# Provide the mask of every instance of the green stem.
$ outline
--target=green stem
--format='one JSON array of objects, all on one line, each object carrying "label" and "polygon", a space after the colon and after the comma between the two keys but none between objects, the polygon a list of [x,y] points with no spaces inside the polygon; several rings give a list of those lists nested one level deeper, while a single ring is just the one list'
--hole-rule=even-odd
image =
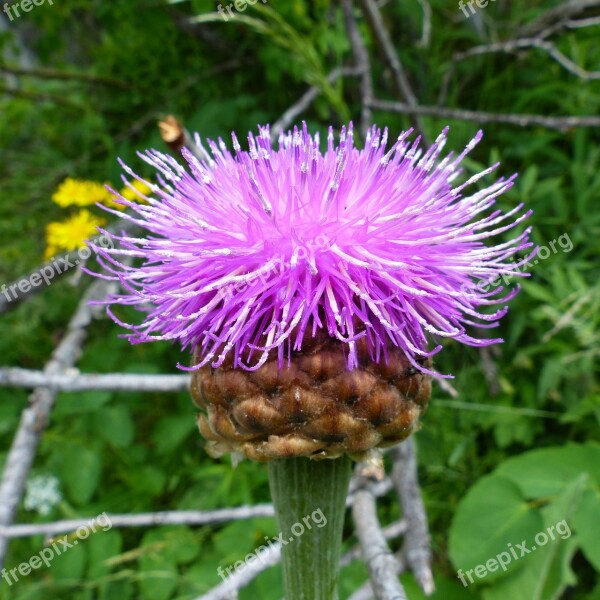
[{"label": "green stem", "polygon": [[269,463],[270,488],[283,541],[282,558],[285,600],[338,600],[337,585],[346,500],[351,473],[351,460],[345,455],[337,459],[312,460],[305,458],[296,458],[273,461]]}]

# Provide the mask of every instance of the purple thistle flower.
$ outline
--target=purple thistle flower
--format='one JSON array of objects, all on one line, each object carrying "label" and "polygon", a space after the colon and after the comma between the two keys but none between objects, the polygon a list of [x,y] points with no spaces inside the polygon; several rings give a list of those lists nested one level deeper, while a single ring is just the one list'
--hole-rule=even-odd
[{"label": "purple thistle flower", "polygon": [[[277,350],[280,368],[319,328],[347,344],[347,368],[354,369],[358,363],[356,340],[366,335],[372,361],[386,360],[388,343],[401,348],[415,368],[430,373],[421,363],[442,348],[431,340],[449,337],[467,345],[482,346],[497,343],[502,339],[478,339],[467,333],[467,326],[495,327],[507,310],[505,306],[491,313],[478,308],[505,303],[519,291],[517,287],[503,294],[504,287],[496,284],[500,276],[527,275],[518,269],[531,255],[517,263],[509,259],[518,252],[533,245],[528,240],[531,226],[511,240],[486,247],[485,240],[514,228],[531,214],[520,204],[507,212],[491,209],[497,197],[512,187],[515,177],[501,178],[484,189],[463,196],[466,188],[497,168],[497,164],[453,187],[462,160],[483,137],[480,131],[460,155],[440,157],[447,138],[446,128],[426,152],[418,148],[419,138],[410,143],[408,130],[386,152],[387,130],[370,129],[363,151],[354,147],[352,125],[341,130],[337,147],[330,127],[325,152],[320,150],[318,133],[312,137],[304,126],[280,137],[278,150],[271,147],[269,127],[259,128],[259,136],[248,135],[249,151],[244,151],[233,134],[234,156],[223,143],[208,142],[214,158],[200,161],[184,148],[188,171],[173,158],[153,150],[139,155],[161,173],[146,206],[119,198],[134,214],[105,209],[146,229],[146,238],[113,235],[117,248],[94,247],[109,279],[119,280],[126,293],[110,297],[105,303],[133,305],[148,313],[141,325],[125,325],[107,308],[114,321],[131,330],[127,337],[134,343],[156,340],[179,340],[184,348],[199,346],[201,361],[190,370],[209,364],[216,368],[232,353],[234,367],[257,370]],[[491,291],[483,291],[476,285],[481,281],[493,283]],[[136,267],[125,263],[129,256],[142,261]],[[142,180],[123,164],[129,176]]]}]

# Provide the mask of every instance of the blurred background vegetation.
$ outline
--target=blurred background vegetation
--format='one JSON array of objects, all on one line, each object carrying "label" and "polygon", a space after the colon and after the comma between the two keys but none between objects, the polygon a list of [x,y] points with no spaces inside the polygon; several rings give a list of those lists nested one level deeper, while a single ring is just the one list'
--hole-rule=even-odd
[{"label": "blurred background vegetation", "polygon": [[[455,374],[456,396],[437,386],[417,439],[421,481],[431,528],[438,599],[544,600],[554,598],[600,600],[600,475],[598,359],[600,351],[600,128],[552,129],[489,123],[483,127],[486,136],[465,165],[471,173],[501,159],[501,174],[521,173],[516,185],[498,204],[506,210],[522,200],[533,209],[534,243],[545,246],[567,233],[573,250],[558,248],[532,269],[500,329],[506,343],[484,353],[449,342],[437,361],[438,370]],[[332,68],[354,64],[341,9],[335,0],[273,0],[245,11],[254,21],[194,23],[189,18],[217,10],[212,0],[170,2],[159,0],[59,0],[38,6],[11,22],[2,14],[0,48],[0,284],[12,281],[44,262],[46,225],[70,214],[50,199],[66,176],[121,185],[118,156],[144,176],[152,175],[134,152],[149,147],[165,150],[155,122],[172,113],[205,138],[241,134],[280,117],[313,84],[324,91],[303,115],[312,129],[361,117],[359,81],[346,77],[327,87],[324,80]],[[269,501],[265,467],[245,461],[233,470],[228,460],[212,460],[204,454],[189,395],[88,392],[60,395],[32,471],[32,479],[50,475],[58,480],[59,497],[47,507],[21,506],[17,522],[37,522],[98,514],[183,509],[206,509]],[[506,114],[597,115],[600,111],[600,79],[577,77],[539,49],[487,54],[453,62],[453,56],[474,46],[522,37],[529,25],[561,3],[550,1],[497,0],[467,19],[455,3],[444,0],[380,1],[383,15],[419,103]],[[0,581],[0,599],[192,599],[219,583],[216,567],[231,565],[277,532],[274,519],[256,519],[217,527],[112,530],[98,534],[12,587]],[[0,363],[42,369],[90,280],[67,277],[0,318]],[[188,358],[167,344],[130,346],[110,321],[94,322],[78,368],[83,372],[169,373]],[[465,589],[456,578],[457,568],[469,569],[528,537],[566,518],[573,536],[556,541]],[[600,70],[600,26],[561,28],[550,38],[563,53],[588,72]],[[0,388],[0,464],[4,461],[29,392]],[[422,119],[429,140],[450,124],[450,147],[461,148],[480,127],[476,122],[428,117]],[[371,56],[377,97],[398,100],[369,30],[357,8],[356,17]],[[240,599],[278,599],[282,596],[279,570],[271,568],[240,594]],[[13,541],[6,564],[9,569],[40,551],[45,540],[40,536]],[[364,567],[356,563],[342,571],[342,598],[346,598],[367,578]],[[373,121],[397,134],[411,123],[406,115],[375,111]],[[379,503],[383,523],[399,516],[398,503],[387,497]],[[423,598],[410,574],[402,577],[410,599]],[[600,8],[593,7],[578,18],[599,16]],[[355,543],[349,528],[346,545]],[[422,27],[430,19],[430,36]]]}]

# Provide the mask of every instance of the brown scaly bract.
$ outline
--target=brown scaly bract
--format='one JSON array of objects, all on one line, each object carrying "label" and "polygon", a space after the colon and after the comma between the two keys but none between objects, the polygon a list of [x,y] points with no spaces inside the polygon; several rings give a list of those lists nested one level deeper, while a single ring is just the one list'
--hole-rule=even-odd
[{"label": "brown scaly bract", "polygon": [[343,343],[318,332],[315,338],[304,344],[302,352],[294,353],[290,365],[278,370],[277,354],[257,370],[251,372],[233,368],[230,361],[217,369],[207,366],[193,373],[192,394],[195,403],[204,411],[198,418],[200,431],[207,441],[207,451],[215,457],[234,450],[251,459],[262,461],[301,456],[317,459],[334,458],[346,453],[358,458],[371,448],[391,446],[403,440],[412,433],[428,403],[431,387],[430,376],[413,368],[401,350],[392,346],[388,348],[388,361],[372,362],[364,336],[356,342],[361,367],[347,371]]}]

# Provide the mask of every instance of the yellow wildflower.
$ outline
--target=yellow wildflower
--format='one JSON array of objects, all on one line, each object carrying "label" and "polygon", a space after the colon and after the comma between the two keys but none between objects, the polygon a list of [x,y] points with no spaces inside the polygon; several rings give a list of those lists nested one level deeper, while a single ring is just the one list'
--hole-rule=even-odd
[{"label": "yellow wildflower", "polygon": [[62,207],[73,206],[86,206],[94,204],[98,202],[103,202],[111,194],[105,189],[104,185],[93,181],[80,180],[72,178],[66,178],[59,186],[52,197],[52,201]]},{"label": "yellow wildflower", "polygon": [[82,209],[64,222],[53,222],[47,225],[46,232],[46,238],[47,246],[45,254],[46,259],[50,258],[60,251],[69,251],[78,249],[84,247],[87,240],[96,235],[96,228],[105,223],[104,219],[99,218],[95,216],[86,209]]}]

